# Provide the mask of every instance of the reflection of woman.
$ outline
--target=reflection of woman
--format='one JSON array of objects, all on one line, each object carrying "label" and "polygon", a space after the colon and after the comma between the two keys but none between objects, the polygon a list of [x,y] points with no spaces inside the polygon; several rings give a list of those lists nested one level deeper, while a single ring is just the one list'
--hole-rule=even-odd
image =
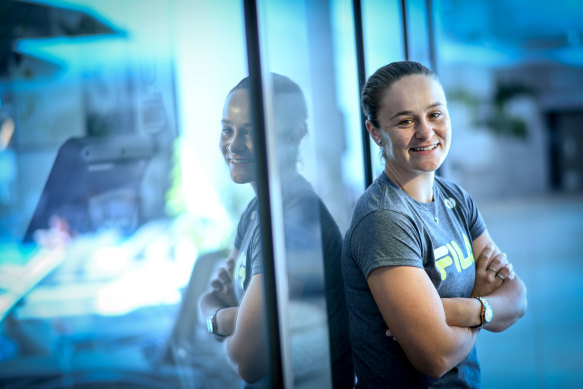
[{"label": "reflection of woman", "polygon": [[503,331],[522,316],[526,309],[526,293],[524,285],[514,273],[511,265],[492,240],[474,203],[465,191],[452,182],[434,175],[450,149],[451,129],[444,92],[435,74],[416,62],[398,62],[382,67],[369,78],[362,92],[362,105],[367,118],[366,125],[371,137],[380,146],[385,162],[385,170],[360,198],[354,210],[353,219],[345,238],[342,259],[358,387],[480,387],[480,371],[474,344],[480,328],[495,332]]},{"label": "reflection of woman", "polygon": [[[352,387],[353,375],[350,345],[348,341],[348,323],[340,265],[342,239],[338,228],[325,206],[305,179],[297,173],[296,167],[299,144],[306,133],[307,110],[303,94],[297,85],[284,76],[272,74],[274,125],[279,144],[278,151],[280,157],[285,241],[289,273],[296,276],[289,280],[290,298],[325,295],[327,316],[330,327],[329,341],[333,375],[334,387]],[[226,338],[226,349],[230,359],[236,367],[241,377],[248,382],[254,382],[266,376],[268,369],[263,311],[263,275],[257,198],[254,198],[241,216],[233,249],[225,265],[211,283],[211,289],[200,298],[200,310],[209,317],[210,331],[218,337]],[[240,184],[249,183],[256,190],[255,152],[252,140],[251,103],[249,96],[249,79],[245,78],[229,94],[226,100],[223,115],[220,146],[233,181]],[[324,284],[317,272],[322,273],[322,256],[324,261]],[[308,323],[310,317],[300,318]]]}]

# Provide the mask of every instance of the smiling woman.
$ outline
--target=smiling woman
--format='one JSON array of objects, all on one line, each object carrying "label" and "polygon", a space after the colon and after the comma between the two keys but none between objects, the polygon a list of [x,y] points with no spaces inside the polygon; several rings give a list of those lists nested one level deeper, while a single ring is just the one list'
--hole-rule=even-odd
[{"label": "smiling woman", "polygon": [[[279,140],[278,155],[281,168],[283,223],[288,276],[291,321],[290,332],[295,334],[293,358],[295,382],[318,379],[320,383],[331,380],[334,388],[353,387],[353,375],[350,344],[346,340],[348,336],[348,323],[340,265],[342,237],[336,222],[310,184],[297,170],[299,145],[306,133],[307,108],[302,90],[290,78],[277,74],[270,74],[273,97],[274,131]],[[208,317],[208,330],[217,339],[225,342],[228,357],[243,380],[263,387],[269,385],[269,366],[264,311],[264,295],[274,291],[264,290],[263,279],[264,269],[259,218],[259,201],[255,196],[241,216],[233,248],[223,267],[219,269],[208,290],[199,301],[201,312]],[[249,78],[245,78],[229,92],[224,106],[220,139],[220,148],[233,182],[239,184],[250,184],[257,194],[256,157],[252,133],[254,129],[251,113],[251,101],[249,91]],[[330,325],[329,333],[318,328],[326,319]],[[328,348],[331,356],[331,378],[327,360]]]},{"label": "smiling woman", "polygon": [[[366,123],[368,131],[381,147],[386,160],[386,173],[401,187],[415,178],[419,172],[432,172],[439,168],[445,159],[449,150],[451,134],[451,125],[447,109],[444,92],[436,78],[413,74],[401,78],[385,91],[381,101],[381,109],[378,115],[378,123],[376,127],[370,120]],[[428,198],[423,200],[432,200]]]},{"label": "smiling woman", "polygon": [[227,98],[223,112],[222,129],[220,139],[220,147],[225,160],[228,166],[232,180],[236,183],[247,183],[255,181],[255,158],[252,140],[252,124],[250,120],[251,115],[249,98],[247,92],[243,90],[234,90]]},{"label": "smiling woman", "polygon": [[[381,68],[369,78],[362,92],[362,105],[367,118],[366,126],[373,140],[381,147],[385,162],[385,170],[358,200],[344,243],[342,261],[358,387],[480,387],[480,371],[474,344],[480,328],[495,332],[503,331],[524,315],[526,307],[525,286],[514,272],[512,265],[491,239],[481,215],[471,198],[463,189],[450,181],[434,175],[445,159],[450,148],[451,130],[445,95],[436,75],[418,62],[393,62]],[[392,334],[397,342],[389,339]]]}]

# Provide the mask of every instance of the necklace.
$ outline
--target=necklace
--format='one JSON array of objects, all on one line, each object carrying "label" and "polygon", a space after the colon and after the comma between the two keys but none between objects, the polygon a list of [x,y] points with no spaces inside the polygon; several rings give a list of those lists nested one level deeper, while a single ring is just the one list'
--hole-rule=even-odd
[{"label": "necklace", "polygon": [[438,203],[437,192],[435,189],[435,185],[433,189],[434,195],[433,194],[434,204],[434,219],[437,224],[439,223],[438,210]]},{"label": "necklace", "polygon": [[[435,182],[433,185],[433,204],[432,204],[434,208],[433,215],[432,215],[435,222],[435,223],[439,224],[438,209],[438,199],[437,192],[435,189]],[[403,188],[396,178],[391,178],[388,173],[387,171],[386,173],[387,177],[395,183],[403,192],[407,193]]]}]

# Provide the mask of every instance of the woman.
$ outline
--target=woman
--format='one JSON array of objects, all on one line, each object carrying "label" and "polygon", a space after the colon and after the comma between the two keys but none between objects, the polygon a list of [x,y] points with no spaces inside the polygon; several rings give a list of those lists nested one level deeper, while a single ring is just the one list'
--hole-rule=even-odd
[{"label": "woman", "polygon": [[[306,132],[307,109],[304,96],[298,85],[284,76],[272,74],[274,124],[277,137],[281,179],[285,242],[288,267],[290,299],[297,299],[324,302],[326,307],[323,317],[330,324],[329,343],[334,387],[352,387],[354,380],[350,345],[348,341],[348,322],[340,264],[342,240],[340,232],[332,217],[309,183],[296,171],[299,145]],[[209,317],[209,329],[219,339],[225,339],[227,353],[242,378],[247,382],[265,382],[268,368],[263,310],[263,272],[257,198],[253,198],[241,217],[233,249],[225,265],[211,282],[211,289],[202,296],[199,304],[203,314]],[[252,138],[251,103],[249,96],[249,79],[245,77],[228,95],[224,107],[220,147],[230,172],[231,179],[238,184],[250,184],[257,192],[257,182],[255,166],[256,157]],[[304,313],[306,309],[316,316],[319,310],[311,310],[304,304],[289,304]],[[292,327],[297,319],[308,323],[314,316],[302,317],[291,317]],[[303,374],[297,370],[304,360],[296,359],[294,363],[294,376]],[[305,373],[315,366],[304,366]]]},{"label": "woman", "polygon": [[362,91],[362,106],[367,119],[366,126],[371,137],[380,148],[385,161],[385,170],[358,200],[343,245],[342,264],[349,314],[350,329],[358,387],[480,387],[480,371],[474,344],[480,328],[495,332],[503,331],[524,315],[526,308],[526,289],[505,256],[494,243],[475,204],[465,191],[454,183],[434,175],[448,154],[451,140],[451,126],[444,92],[436,75],[420,63],[406,61],[392,63],[377,70],[368,80]]}]

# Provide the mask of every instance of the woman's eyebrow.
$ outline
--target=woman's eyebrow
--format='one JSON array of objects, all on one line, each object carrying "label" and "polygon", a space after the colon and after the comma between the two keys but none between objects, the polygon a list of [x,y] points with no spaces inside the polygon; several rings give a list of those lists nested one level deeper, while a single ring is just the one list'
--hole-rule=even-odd
[{"label": "woman's eyebrow", "polygon": [[[253,128],[252,124],[251,122],[247,122],[240,125],[239,128]],[[229,125],[233,125],[234,124],[230,121],[226,119],[222,119],[221,122],[223,124]]]},{"label": "woman's eyebrow", "polygon": [[[414,115],[414,112],[406,110],[402,111],[400,111],[394,114],[390,119],[391,120],[399,116],[406,115]],[[444,103],[440,102],[436,102],[436,103],[431,104],[425,108],[428,110],[435,107],[445,105]]]},{"label": "woman's eyebrow", "polygon": [[400,111],[396,113],[389,119],[392,120],[399,116],[409,115],[413,115],[413,112],[411,111]]}]

